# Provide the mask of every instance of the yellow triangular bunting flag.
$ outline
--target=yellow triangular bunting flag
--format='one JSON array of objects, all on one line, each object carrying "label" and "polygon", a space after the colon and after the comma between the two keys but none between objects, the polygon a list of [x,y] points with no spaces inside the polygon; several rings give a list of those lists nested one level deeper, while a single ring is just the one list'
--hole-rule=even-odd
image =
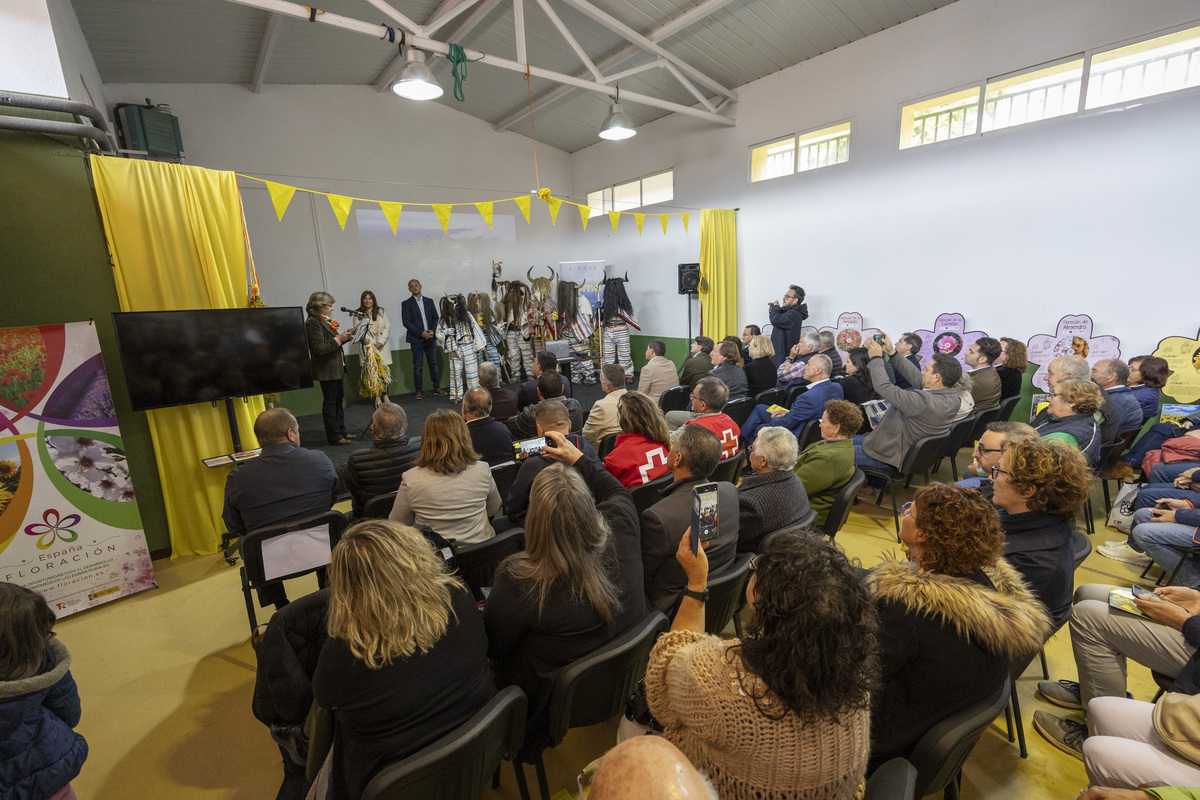
[{"label": "yellow triangular bunting flag", "polygon": [[403,203],[384,202],[380,201],[379,204],[387,220],[394,235],[396,235],[398,226],[398,221],[403,207]]},{"label": "yellow triangular bunting flag", "polygon": [[634,214],[636,225],[640,235],[641,235],[643,228],[644,221],[646,214]]},{"label": "yellow triangular bunting flag", "polygon": [[551,217],[552,224],[556,224],[556,219],[563,201],[561,199],[551,196],[547,200]]},{"label": "yellow triangular bunting flag", "polygon": [[480,203],[475,203],[475,205],[490,229],[492,228],[493,216],[493,208],[494,204],[491,202],[482,202]]},{"label": "yellow triangular bunting flag", "polygon": [[657,216],[659,216],[663,231],[664,235],[667,233],[668,224],[670,215],[668,214],[661,214]]},{"label": "yellow triangular bunting flag", "polygon": [[444,233],[448,233],[448,224],[450,217],[452,206],[451,204],[433,204],[432,207],[443,229]]},{"label": "yellow triangular bunting flag", "polygon": [[353,199],[354,198],[330,194],[327,196],[340,225],[341,229],[344,230]]},{"label": "yellow triangular bunting flag", "polygon": [[613,211],[609,211],[610,220],[612,225],[613,232],[616,233],[618,228],[619,220],[621,212]]},{"label": "yellow triangular bunting flag", "polygon": [[590,217],[590,207],[582,205],[576,205],[580,213],[582,226],[585,231]]},{"label": "yellow triangular bunting flag", "polygon": [[684,213],[680,214],[682,222],[686,233],[688,229],[688,224],[690,213],[689,211],[688,213]]},{"label": "yellow triangular bunting flag", "polygon": [[291,186],[265,181],[268,190],[279,220],[281,221],[297,188]]},{"label": "yellow triangular bunting flag", "polygon": [[528,225],[530,222],[530,207],[531,199],[529,195],[515,197],[514,200],[520,209]]}]

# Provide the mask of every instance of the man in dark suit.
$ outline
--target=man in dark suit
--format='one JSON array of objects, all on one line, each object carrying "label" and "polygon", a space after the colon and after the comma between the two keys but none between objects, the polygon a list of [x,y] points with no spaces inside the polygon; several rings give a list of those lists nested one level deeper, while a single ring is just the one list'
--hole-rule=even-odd
[{"label": "man in dark suit", "polygon": [[492,398],[487,389],[482,387],[477,387],[468,391],[464,397],[462,407],[462,415],[466,421],[474,449],[491,468],[514,460],[513,441],[507,426],[491,416]]},{"label": "man in dark suit", "polygon": [[[721,457],[722,445],[715,433],[699,425],[686,425],[673,442],[667,461],[675,482],[662,491],[663,499],[642,513],[642,557],[645,590],[649,607],[669,614],[687,584],[687,577],[675,557],[682,535],[691,524],[692,490],[695,486],[708,482]],[[718,482],[718,535],[706,548],[711,577],[717,577],[728,571],[736,555],[739,521],[737,488],[731,483]]]},{"label": "man in dark suit", "polygon": [[714,348],[714,343],[711,338],[704,336],[696,336],[690,346],[690,355],[684,362],[679,373],[679,386],[693,386],[712,370],[711,352]]},{"label": "man in dark suit", "polygon": [[414,389],[416,399],[422,399],[422,384],[423,360],[428,361],[432,391],[436,395],[447,394],[440,386],[435,330],[439,319],[433,300],[421,296],[421,283],[413,278],[407,285],[413,296],[402,302],[402,323],[406,330],[406,340],[410,345],[412,356]]},{"label": "man in dark suit", "polygon": [[[231,471],[226,479],[222,517],[229,533],[241,535],[269,526],[315,515],[330,510],[338,495],[338,477],[330,460],[323,452],[300,448],[298,422],[287,409],[275,408],[260,413],[254,422],[254,433],[262,450],[258,457],[242,463]],[[288,600],[282,584],[274,584],[258,590],[260,605],[282,607]]]},{"label": "man in dark suit", "polygon": [[748,446],[752,444],[758,431],[764,427],[785,427],[796,435],[808,420],[819,420],[824,410],[825,403],[832,399],[844,399],[842,387],[830,380],[830,360],[826,355],[816,354],[811,357],[806,365],[805,374],[810,381],[808,388],[797,397],[789,410],[771,413],[766,405],[757,405],[741,429],[744,445]]},{"label": "man in dark suit", "polygon": [[[518,411],[523,410],[528,406],[537,404],[539,400],[538,393],[538,377],[544,372],[558,373],[558,361],[556,356],[547,350],[538,353],[533,366],[533,378],[521,384],[517,393],[517,403]],[[561,376],[563,388],[562,396],[569,398],[572,397],[571,387],[565,376]]]},{"label": "man in dark suit", "polygon": [[485,361],[479,364],[478,375],[480,385],[490,393],[491,399],[491,415],[497,422],[504,422],[519,412],[516,392],[499,387],[500,375],[497,365],[489,361]]}]

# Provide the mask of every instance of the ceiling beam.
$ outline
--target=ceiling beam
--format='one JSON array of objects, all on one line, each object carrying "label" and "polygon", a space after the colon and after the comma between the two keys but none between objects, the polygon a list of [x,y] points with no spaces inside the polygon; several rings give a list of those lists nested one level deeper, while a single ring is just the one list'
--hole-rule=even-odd
[{"label": "ceiling beam", "polygon": [[480,0],[464,0],[451,10],[446,10],[455,0],[442,0],[441,4],[430,16],[422,31],[423,35],[430,36],[446,24],[478,2]]},{"label": "ceiling beam", "polygon": [[670,73],[705,107],[711,112],[716,110],[710,101],[695,86],[692,82],[687,79],[673,63],[667,60],[660,61]]},{"label": "ceiling beam", "polygon": [[596,7],[586,0],[561,0],[566,4],[620,35],[641,48],[670,61],[693,78],[719,94],[731,100],[736,100],[736,93],[688,64],[672,53],[631,28],[606,12]]},{"label": "ceiling beam", "polygon": [[[459,43],[486,19],[489,14],[499,5],[501,0],[484,0],[452,33],[445,37],[446,41]],[[438,62],[439,56],[435,54],[427,59],[427,65],[432,69]]]},{"label": "ceiling beam", "polygon": [[548,0],[537,0],[538,3],[566,41],[570,45],[585,67],[592,75],[597,82],[605,82],[602,74],[560,18],[549,5]]},{"label": "ceiling beam", "polygon": [[[707,0],[679,17],[666,21],[645,35],[648,40],[657,43],[705,17],[734,2],[734,0]],[[629,44],[597,63],[598,69],[607,70],[625,62],[631,57],[644,51],[636,45]],[[575,87],[567,85],[561,85],[550,90],[534,100],[532,104],[532,110],[536,111],[555,102],[574,91]],[[505,130],[530,115],[530,105],[523,105],[516,108],[495,125],[497,130]],[[579,72],[576,77],[585,77],[585,72]]]},{"label": "ceiling beam", "polygon": [[653,69],[661,68],[666,63],[665,59],[657,59],[654,61],[606,76],[602,76],[601,81],[605,83],[614,83],[636,74]]},{"label": "ceiling beam", "polygon": [[278,34],[281,19],[278,13],[270,13],[268,21],[260,47],[260,51],[252,79],[252,90],[256,93],[260,93],[264,83],[265,75]]},{"label": "ceiling beam", "polygon": [[422,29],[419,25],[383,0],[368,0],[366,1],[394,22],[401,28],[409,34],[414,35],[420,34]]},{"label": "ceiling beam", "polygon": [[524,17],[524,7],[523,0],[513,0],[516,56],[518,63],[524,64],[528,63],[526,48],[526,43]]},{"label": "ceiling beam", "polygon": [[[459,40],[480,24],[487,15],[499,4],[501,0],[483,0],[482,4],[447,37],[449,41]],[[379,92],[384,92],[388,90],[403,68],[405,63],[405,59],[402,53],[398,53],[383,70],[375,81],[375,89]],[[438,55],[431,55],[427,60],[427,65],[432,69],[438,59]],[[437,27],[438,20],[431,17],[431,26]],[[469,5],[475,0],[468,0],[463,5]]]},{"label": "ceiling beam", "polygon": [[[524,64],[473,50],[464,50],[466,56],[474,61],[505,70],[567,84],[612,97],[616,92],[615,88],[600,83],[547,69]],[[634,92],[625,92],[626,98],[634,102],[727,126],[737,125],[736,120],[705,110]],[[330,13],[316,14],[315,21],[377,38],[386,33],[386,26],[371,24]],[[309,16],[309,8],[283,0],[227,0],[237,4],[307,20]],[[409,38],[409,45],[431,53],[446,54],[449,49],[449,44],[419,36]]]}]

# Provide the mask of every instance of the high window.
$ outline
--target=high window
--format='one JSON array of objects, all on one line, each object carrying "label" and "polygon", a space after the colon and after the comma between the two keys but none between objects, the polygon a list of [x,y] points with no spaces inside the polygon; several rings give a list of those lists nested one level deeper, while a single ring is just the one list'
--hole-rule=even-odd
[{"label": "high window", "polygon": [[673,170],[666,170],[637,179],[592,191],[587,194],[587,204],[589,208],[589,217],[595,217],[610,211],[628,211],[641,207],[669,202],[674,199],[673,184]]}]

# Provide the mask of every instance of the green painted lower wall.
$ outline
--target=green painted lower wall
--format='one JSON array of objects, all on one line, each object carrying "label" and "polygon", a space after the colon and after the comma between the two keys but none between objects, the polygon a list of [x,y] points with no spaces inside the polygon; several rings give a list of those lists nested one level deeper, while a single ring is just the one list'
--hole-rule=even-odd
[{"label": "green painted lower wall", "polygon": [[0,273],[3,277],[0,327],[41,325],[94,320],[109,379],[148,546],[155,556],[169,554],[170,542],[161,485],[145,414],[131,409],[109,314],[118,310],[118,301],[100,217],[83,155],[74,146],[43,136],[0,130],[0,243]]},{"label": "green painted lower wall", "polygon": [[[388,389],[388,395],[402,395],[414,392],[411,350],[392,350],[391,376],[392,382]],[[320,413],[322,404],[322,396],[319,385],[314,384],[312,388],[281,393],[281,404],[297,416]],[[357,402],[372,402],[359,396],[360,356],[347,354],[346,359],[347,372],[344,381],[344,391],[347,405]],[[439,375],[442,386],[448,388],[448,362],[443,351],[438,349]],[[429,391],[428,365],[424,365],[423,385],[425,390]]]}]

